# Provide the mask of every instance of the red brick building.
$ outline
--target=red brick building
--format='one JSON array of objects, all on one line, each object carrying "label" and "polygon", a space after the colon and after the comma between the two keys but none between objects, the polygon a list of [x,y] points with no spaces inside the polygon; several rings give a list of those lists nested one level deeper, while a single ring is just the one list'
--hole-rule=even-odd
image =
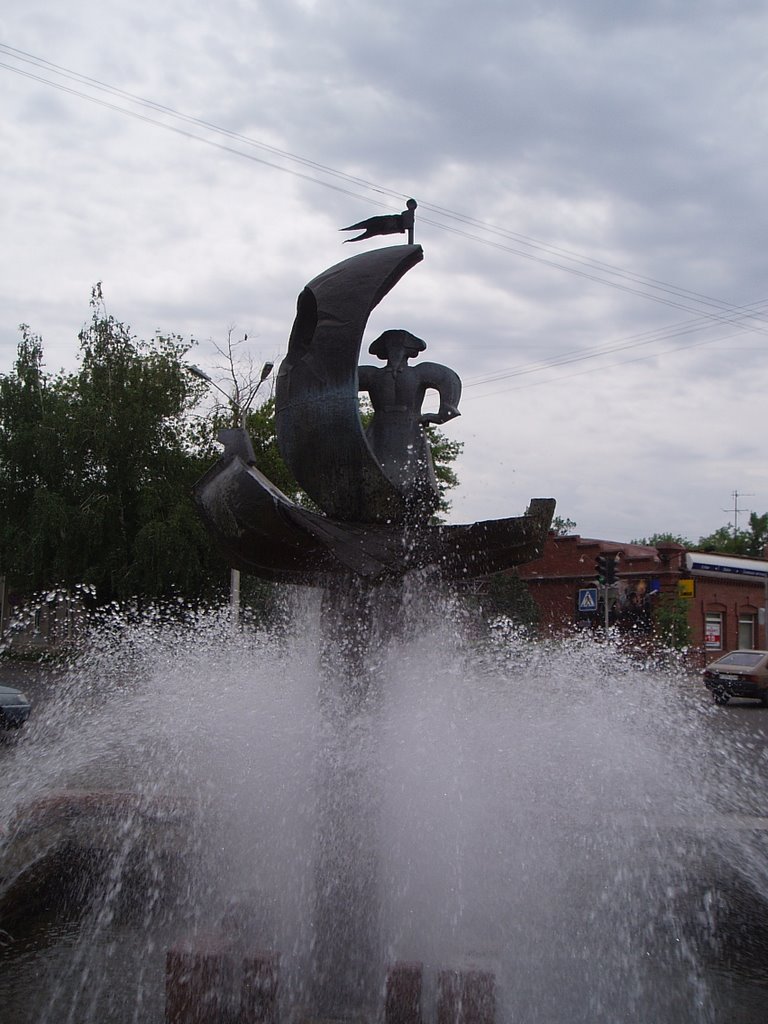
[{"label": "red brick building", "polygon": [[519,575],[524,579],[539,610],[541,626],[557,629],[600,624],[604,621],[603,591],[596,587],[596,561],[600,554],[616,555],[617,585],[609,590],[609,618],[617,627],[650,634],[663,606],[674,606],[687,616],[692,650],[706,661],[735,648],[768,647],[764,611],[768,589],[768,561],[690,551],[675,543],[650,546],[550,534],[541,558],[520,568]]}]

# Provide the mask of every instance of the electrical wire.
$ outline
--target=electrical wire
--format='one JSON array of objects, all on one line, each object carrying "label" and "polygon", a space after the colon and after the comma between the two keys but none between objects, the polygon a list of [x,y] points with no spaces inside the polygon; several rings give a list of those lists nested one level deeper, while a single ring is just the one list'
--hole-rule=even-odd
[{"label": "electrical wire", "polygon": [[364,198],[348,189],[326,182],[322,182],[310,175],[249,153],[245,153],[231,146],[200,136],[181,128],[152,118],[138,112],[118,106],[98,97],[92,96],[58,83],[54,83],[24,70],[15,68],[0,62],[0,68],[12,71],[22,76],[53,87],[58,90],[89,101],[95,104],[125,115],[153,126],[162,128],[189,139],[200,142],[218,149],[289,174],[312,183],[321,184],[336,191],[359,199]]},{"label": "electrical wire", "polygon": [[[697,318],[692,320],[668,327],[647,331],[607,345],[600,345],[564,353],[550,359],[501,370],[477,378],[467,378],[464,387],[473,387],[514,377],[530,374],[580,361],[598,358],[618,352],[653,344],[690,334],[704,327],[714,326],[704,318]],[[705,339],[700,344],[711,344],[720,339]],[[768,299],[752,305],[759,307],[768,305]],[[654,358],[656,354],[649,354],[646,358]],[[677,348],[664,351],[678,351]]]},{"label": "electrical wire", "polygon": [[[433,227],[588,280],[676,308],[709,316],[716,321],[738,323],[730,318],[735,307],[727,302],[564,249],[436,204],[420,201],[420,208],[461,224],[473,227],[500,238],[509,239],[527,248],[516,248],[419,214],[419,221]],[[148,108],[167,117],[201,128],[311,170],[380,196],[403,199],[406,194],[268,144],[121,89],[0,42],[0,51],[12,58],[68,80]],[[386,205],[381,201],[267,159],[261,158],[150,117],[8,64],[0,63],[0,67],[43,84],[193,140],[201,142],[361,200]],[[680,300],[693,300],[713,308],[715,312],[709,314],[682,301],[673,301],[663,295],[675,296]],[[747,327],[743,329],[763,330],[755,325]],[[632,282],[636,287],[620,282]]]},{"label": "electrical wire", "polygon": [[[612,343],[564,354],[548,360],[504,370],[468,381],[465,387],[476,387],[668,340],[717,323],[726,323],[746,332],[768,333],[764,300],[741,307],[550,244],[436,204],[420,201],[419,222],[516,256],[677,309],[696,314],[695,319]],[[362,201],[387,207],[380,197],[404,199],[408,195],[236,132],[63,67],[0,42],[0,53],[46,73],[148,109],[165,117],[224,137],[237,145],[224,143],[64,84],[1,61],[0,68],[145,123],[319,185]],[[241,150],[238,144],[267,153],[276,160]],[[711,339],[665,351],[671,351],[712,343]],[[423,216],[423,211],[432,212],[450,223]],[[457,225],[474,228],[494,237],[484,237]],[[638,359],[654,358],[653,353]]]},{"label": "electrical wire", "polygon": [[[476,399],[484,399],[498,395],[559,382],[577,377],[596,373],[595,367],[585,369],[537,381],[531,381],[518,385],[467,396],[467,402]],[[653,353],[622,360],[600,367],[599,371],[619,368],[634,363],[656,358],[660,355],[667,356],[678,352],[717,343],[728,339],[720,338],[699,340],[687,345],[676,346],[665,350],[660,353]]]}]

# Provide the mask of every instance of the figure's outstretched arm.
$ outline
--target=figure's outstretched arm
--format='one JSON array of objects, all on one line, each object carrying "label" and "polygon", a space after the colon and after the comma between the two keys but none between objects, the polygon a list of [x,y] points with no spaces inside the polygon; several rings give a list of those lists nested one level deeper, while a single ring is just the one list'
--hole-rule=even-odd
[{"label": "figure's outstretched arm", "polygon": [[459,417],[461,413],[458,408],[447,403],[441,403],[439,410],[435,413],[426,413],[421,415],[419,421],[422,425],[437,424],[442,424],[453,418]]},{"label": "figure's outstretched arm", "polygon": [[422,383],[425,387],[437,390],[440,397],[439,409],[433,413],[425,413],[420,416],[419,421],[422,425],[444,423],[461,415],[458,408],[462,389],[461,379],[451,368],[435,363],[425,363],[418,366],[422,379]]}]

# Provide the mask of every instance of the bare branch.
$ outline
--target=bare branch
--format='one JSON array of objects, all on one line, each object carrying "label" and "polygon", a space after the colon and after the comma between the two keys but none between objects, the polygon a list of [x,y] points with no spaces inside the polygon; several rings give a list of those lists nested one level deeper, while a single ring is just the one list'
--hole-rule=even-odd
[{"label": "bare branch", "polygon": [[229,390],[231,406],[235,415],[241,418],[250,409],[261,386],[272,369],[272,363],[266,363],[257,370],[254,364],[252,356],[249,351],[239,351],[248,342],[248,336],[245,332],[242,338],[234,339],[236,325],[231,325],[227,331],[226,345],[213,344],[215,349],[223,359],[223,363],[214,367],[226,379],[227,387],[221,390]]}]

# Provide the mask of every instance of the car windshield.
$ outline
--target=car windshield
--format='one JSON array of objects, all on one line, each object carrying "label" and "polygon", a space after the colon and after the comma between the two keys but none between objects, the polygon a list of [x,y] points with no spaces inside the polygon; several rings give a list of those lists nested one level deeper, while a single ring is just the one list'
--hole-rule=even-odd
[{"label": "car windshield", "polygon": [[732,666],[755,667],[765,656],[765,652],[745,651],[737,651],[729,654],[718,660],[717,666]]}]

